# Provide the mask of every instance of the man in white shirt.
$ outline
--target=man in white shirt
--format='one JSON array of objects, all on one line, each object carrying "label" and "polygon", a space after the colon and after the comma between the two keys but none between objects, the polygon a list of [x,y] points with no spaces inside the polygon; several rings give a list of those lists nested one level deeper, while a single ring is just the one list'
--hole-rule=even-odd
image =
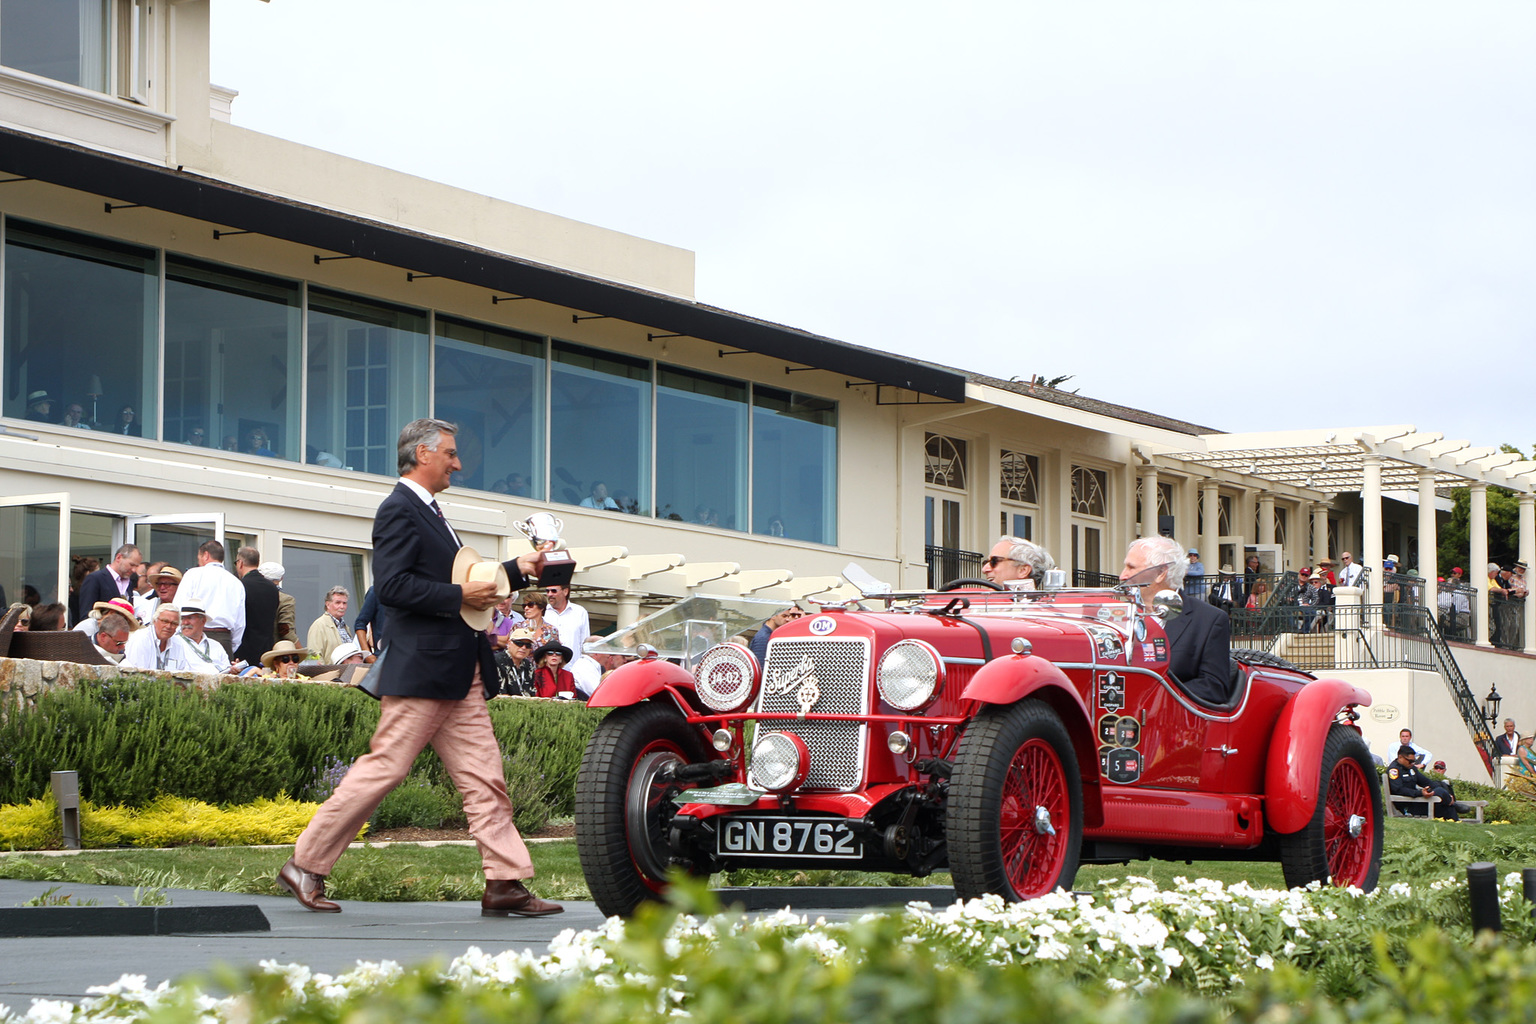
[{"label": "man in white shirt", "polygon": [[126,645],[121,666],[152,671],[175,672],[193,671],[193,666],[189,663],[190,650],[179,634],[180,610],[173,605],[162,605],[157,612],[151,628],[132,633]]},{"label": "man in white shirt", "polygon": [[230,658],[221,646],[205,635],[207,615],[203,608],[184,602],[180,607],[181,638],[191,653],[188,659],[193,672],[220,674],[229,674],[231,666]]},{"label": "man in white shirt", "polygon": [[198,551],[198,566],[186,571],[177,590],[177,602],[205,609],[207,617],[206,634],[221,645],[230,659],[241,642],[245,628],[245,588],[238,578],[224,566],[225,548],[219,541],[209,540],[200,545]]},{"label": "man in white shirt", "polygon": [[1414,742],[1412,730],[1405,728],[1399,731],[1400,745],[1409,747],[1413,750],[1415,764],[1421,768],[1428,768],[1431,763],[1431,756],[1430,751]]},{"label": "man in white shirt", "polygon": [[[588,611],[582,606],[569,601],[570,587],[563,585],[551,585],[544,588],[549,605],[544,614],[544,619],[557,629],[561,642],[572,649],[574,657],[572,662],[566,667],[576,679],[579,687],[584,679],[594,686],[601,677],[601,668],[583,650],[591,631]],[[589,696],[591,691],[583,691],[584,695]]]},{"label": "man in white shirt", "polygon": [[1350,552],[1346,551],[1340,555],[1340,566],[1337,572],[1338,586],[1357,587],[1361,585],[1360,581],[1364,572],[1363,567],[1353,561],[1353,557]]}]

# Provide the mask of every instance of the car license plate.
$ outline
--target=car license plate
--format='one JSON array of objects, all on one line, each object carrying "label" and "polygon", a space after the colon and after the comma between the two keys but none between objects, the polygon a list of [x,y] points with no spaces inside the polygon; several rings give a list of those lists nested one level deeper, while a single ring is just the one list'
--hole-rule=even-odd
[{"label": "car license plate", "polygon": [[863,857],[863,846],[846,822],[823,819],[783,818],[762,818],[731,816],[722,822],[717,833],[717,851],[720,855],[858,860]]}]

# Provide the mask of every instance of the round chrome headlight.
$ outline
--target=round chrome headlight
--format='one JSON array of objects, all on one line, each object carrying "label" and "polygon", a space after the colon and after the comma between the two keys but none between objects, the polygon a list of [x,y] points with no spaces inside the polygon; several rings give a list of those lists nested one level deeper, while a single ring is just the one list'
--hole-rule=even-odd
[{"label": "round chrome headlight", "polygon": [[784,732],[763,734],[754,744],[749,763],[750,775],[759,787],[772,792],[784,792],[798,787],[804,780],[809,770],[810,758],[806,743],[798,734]]},{"label": "round chrome headlight", "polygon": [[945,667],[939,652],[929,643],[914,638],[897,642],[885,652],[879,663],[876,676],[877,688],[883,700],[892,707],[902,711],[913,711],[926,706],[936,697],[943,684]]},{"label": "round chrome headlight", "polygon": [[747,706],[755,697],[760,676],[760,667],[754,654],[745,646],[733,642],[714,646],[701,656],[694,669],[695,689],[701,701],[711,710],[721,713],[735,712]]}]

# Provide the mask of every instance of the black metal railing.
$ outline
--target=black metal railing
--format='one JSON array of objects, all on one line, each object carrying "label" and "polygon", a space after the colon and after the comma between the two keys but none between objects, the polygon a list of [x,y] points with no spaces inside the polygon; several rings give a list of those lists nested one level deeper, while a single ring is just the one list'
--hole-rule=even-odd
[{"label": "black metal railing", "polygon": [[1508,650],[1524,650],[1524,627],[1525,599],[1501,597],[1490,594],[1489,603],[1489,640],[1494,646]]},{"label": "black metal railing", "polygon": [[[1323,649],[1292,643],[1281,654],[1299,667],[1310,670],[1391,669],[1415,669],[1440,673],[1472,739],[1492,765],[1493,741],[1478,698],[1472,692],[1430,609],[1417,605],[1386,603],[1378,605],[1327,606],[1329,637]],[[1270,636],[1265,648],[1274,649],[1278,634]],[[1293,614],[1303,609],[1291,608]]]},{"label": "black metal railing", "polygon": [[983,578],[982,566],[987,556],[983,553],[931,545],[925,545],[925,556],[928,566],[928,589],[934,589],[952,580],[963,578]]},{"label": "black metal railing", "polygon": [[1476,630],[1478,601],[1476,588],[1447,581],[1437,585],[1437,623],[1442,636],[1448,640],[1471,643],[1476,641]]},{"label": "black metal railing", "polygon": [[1073,573],[1072,586],[1082,588],[1106,588],[1118,586],[1120,582],[1118,576],[1112,574],[1082,570],[1077,570]]}]

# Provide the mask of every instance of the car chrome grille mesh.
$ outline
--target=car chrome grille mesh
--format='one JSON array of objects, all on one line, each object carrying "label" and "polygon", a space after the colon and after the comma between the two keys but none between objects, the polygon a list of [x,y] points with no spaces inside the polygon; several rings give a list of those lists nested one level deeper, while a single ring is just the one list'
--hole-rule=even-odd
[{"label": "car chrome grille mesh", "polygon": [[[813,680],[820,696],[808,710],[813,713],[868,714],[869,689],[869,645],[865,639],[795,639],[771,640],[768,649],[759,711],[773,713],[800,713],[806,679]],[[844,791],[856,789],[862,781],[867,725],[859,722],[783,721],[764,723],[758,728],[797,733],[806,743],[811,755],[810,769],[802,789]]]}]

